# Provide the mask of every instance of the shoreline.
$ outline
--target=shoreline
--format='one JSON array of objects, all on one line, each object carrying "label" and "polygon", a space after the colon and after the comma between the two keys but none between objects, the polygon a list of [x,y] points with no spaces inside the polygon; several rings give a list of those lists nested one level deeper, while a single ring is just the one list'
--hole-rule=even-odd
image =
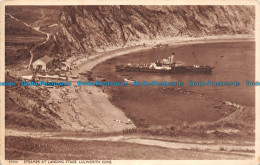
[{"label": "shoreline", "polygon": [[[70,91],[69,92],[74,99],[78,98],[80,99],[72,104],[72,110],[76,108],[75,112],[76,116],[82,116],[79,122],[83,122],[85,126],[84,127],[78,126],[67,127],[67,126],[61,123],[59,124],[64,125],[64,130],[87,130],[93,132],[99,131],[108,132],[120,131],[131,128],[136,128],[136,124],[128,125],[118,124],[115,120],[127,121],[128,119],[124,111],[112,103],[109,99],[109,94],[105,92],[102,92],[102,90],[96,86],[87,86],[83,88],[85,89],[80,89],[78,93],[74,91],[79,88],[75,87],[66,88]],[[154,45],[147,45],[145,48],[141,45],[136,45],[138,46],[127,47],[96,54],[91,56],[75,60],[74,64],[75,68],[72,69],[72,74],[80,77],[76,79],[70,79],[68,80],[76,82],[80,80],[84,81],[84,79],[79,73],[83,72],[90,71],[98,64],[110,59],[131,53],[136,52],[143,50],[153,49]],[[190,40],[185,40],[171,41],[167,44],[173,44],[179,46],[190,44],[205,43],[223,42],[223,38],[221,39],[212,39],[207,40],[203,39],[199,39]],[[92,124],[102,129],[98,129],[89,127],[85,121],[88,117]],[[231,42],[231,41],[235,42],[240,41],[250,40],[250,38],[236,39],[232,39],[228,38],[230,39],[224,41]],[[68,104],[68,106],[61,107],[68,113],[71,111]],[[89,107],[87,112],[84,107]],[[53,100],[59,100],[58,97]]]},{"label": "shoreline", "polygon": [[[251,41],[255,41],[255,38],[251,35],[246,35],[230,36],[224,35],[222,36],[213,36],[194,38],[178,38],[173,40],[173,38],[169,39],[165,39],[160,41],[154,39],[150,40],[150,44],[145,41],[141,43],[141,41],[138,41],[139,44],[133,45],[128,47],[118,48],[113,49],[102,52],[97,52],[97,53],[90,56],[85,56],[84,58],[78,59],[73,62],[78,69],[78,70],[80,70],[73,73],[77,74],[83,71],[91,71],[96,65],[109,59],[124,55],[131,53],[138,52],[142,50],[148,50],[159,44],[168,44],[168,46],[178,46],[195,44],[206,43],[228,42],[236,42]],[[146,44],[146,46],[142,48],[142,44]],[[83,66],[87,64],[87,62],[89,66]]]}]

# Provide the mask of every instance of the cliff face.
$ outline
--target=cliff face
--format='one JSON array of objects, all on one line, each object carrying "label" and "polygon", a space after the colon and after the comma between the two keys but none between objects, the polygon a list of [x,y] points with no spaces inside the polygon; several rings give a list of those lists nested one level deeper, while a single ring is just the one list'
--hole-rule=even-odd
[{"label": "cliff face", "polygon": [[199,37],[213,35],[221,35],[226,34],[230,35],[241,34],[254,34],[254,22],[255,18],[253,6],[65,6],[61,12],[59,23],[59,29],[47,46],[51,52],[66,55],[76,52],[86,53],[95,50],[105,49],[115,47],[121,47],[143,39],[150,39],[170,37]]}]

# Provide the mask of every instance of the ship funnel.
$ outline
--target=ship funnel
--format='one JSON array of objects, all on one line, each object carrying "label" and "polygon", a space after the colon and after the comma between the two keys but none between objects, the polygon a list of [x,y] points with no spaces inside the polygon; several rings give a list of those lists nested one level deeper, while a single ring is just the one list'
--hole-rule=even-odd
[{"label": "ship funnel", "polygon": [[171,65],[174,61],[174,53],[173,51],[170,59],[170,60]]}]

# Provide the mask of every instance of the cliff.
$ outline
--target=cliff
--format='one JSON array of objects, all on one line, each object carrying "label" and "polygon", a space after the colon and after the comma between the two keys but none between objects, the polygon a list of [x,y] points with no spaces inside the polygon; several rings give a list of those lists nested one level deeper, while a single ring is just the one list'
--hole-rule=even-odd
[{"label": "cliff", "polygon": [[57,54],[64,56],[74,53],[87,53],[92,51],[103,50],[111,48],[122,47],[126,45],[133,45],[136,41],[155,39],[182,37],[199,37],[217,35],[254,34],[254,25],[255,15],[253,6],[66,6],[61,11],[58,25],[59,25],[58,31],[53,35],[51,40],[48,44],[44,46],[44,50],[49,50],[52,55]]}]

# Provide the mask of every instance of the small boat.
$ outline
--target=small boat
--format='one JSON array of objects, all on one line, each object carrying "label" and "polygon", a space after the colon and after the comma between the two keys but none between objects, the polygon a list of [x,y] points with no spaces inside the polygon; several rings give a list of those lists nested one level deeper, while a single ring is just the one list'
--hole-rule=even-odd
[{"label": "small boat", "polygon": [[106,81],[107,78],[106,78],[102,76],[96,76],[96,81],[102,81],[102,82]]},{"label": "small boat", "polygon": [[134,84],[135,81],[137,81],[132,79],[126,78],[124,78],[124,81],[129,83],[130,84]]}]

